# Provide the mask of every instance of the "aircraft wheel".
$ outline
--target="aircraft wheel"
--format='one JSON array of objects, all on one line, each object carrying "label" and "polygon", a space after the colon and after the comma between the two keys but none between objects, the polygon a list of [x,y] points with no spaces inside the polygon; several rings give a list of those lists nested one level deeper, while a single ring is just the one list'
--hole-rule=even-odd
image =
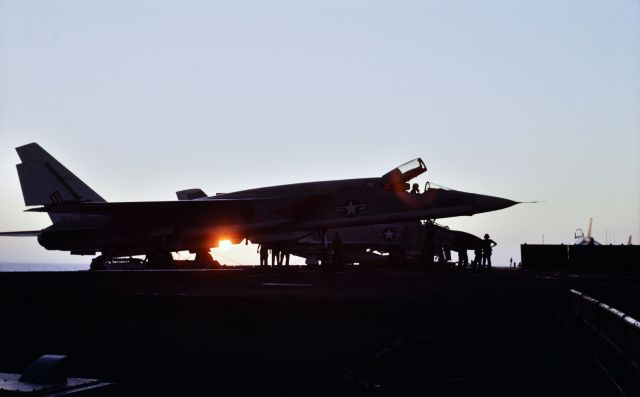
[{"label": "aircraft wheel", "polygon": [[97,257],[92,259],[90,266],[90,270],[105,270],[105,264],[104,266],[105,258],[101,255]]},{"label": "aircraft wheel", "polygon": [[154,269],[168,269],[174,267],[173,258],[170,252],[161,252],[159,253],[154,253],[146,255],[149,268]]},{"label": "aircraft wheel", "polygon": [[195,255],[195,260],[199,263],[207,264],[211,264],[213,261],[212,255],[211,255],[209,250],[197,250],[199,251],[195,251],[196,257]]}]

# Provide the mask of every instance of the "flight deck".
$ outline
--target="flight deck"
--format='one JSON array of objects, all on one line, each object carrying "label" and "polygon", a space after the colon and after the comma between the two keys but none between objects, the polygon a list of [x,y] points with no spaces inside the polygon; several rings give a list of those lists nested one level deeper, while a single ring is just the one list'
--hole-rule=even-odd
[{"label": "flight deck", "polygon": [[125,395],[276,395],[291,393],[310,395],[541,395],[620,395],[620,389],[637,392],[637,370],[621,355],[616,355],[570,312],[570,289],[578,290],[640,319],[640,277],[636,274],[601,274],[535,273],[519,270],[494,269],[490,273],[427,271],[417,269],[353,270],[327,273],[294,267],[278,271],[254,268],[190,271],[20,272],[0,273],[0,297],[3,303],[3,351],[0,372],[19,372],[31,361],[44,354],[68,355],[72,375],[119,383]]}]

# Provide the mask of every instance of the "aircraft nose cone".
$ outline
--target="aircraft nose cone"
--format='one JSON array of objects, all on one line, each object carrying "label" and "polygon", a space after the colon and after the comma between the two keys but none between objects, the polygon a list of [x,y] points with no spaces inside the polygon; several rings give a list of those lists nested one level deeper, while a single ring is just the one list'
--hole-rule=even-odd
[{"label": "aircraft nose cone", "polygon": [[482,195],[477,195],[475,198],[475,205],[477,212],[486,212],[498,210],[510,207],[514,205],[520,203],[515,201],[498,197]]}]

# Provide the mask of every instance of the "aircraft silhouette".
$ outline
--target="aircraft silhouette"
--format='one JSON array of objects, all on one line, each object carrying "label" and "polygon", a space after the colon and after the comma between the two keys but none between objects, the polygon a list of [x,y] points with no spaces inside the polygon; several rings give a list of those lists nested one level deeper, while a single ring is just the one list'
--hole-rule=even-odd
[{"label": "aircraft silhouette", "polygon": [[358,226],[332,229],[327,230],[325,234],[315,233],[302,235],[299,239],[291,241],[277,240],[277,236],[268,235],[258,236],[251,241],[267,247],[274,247],[281,250],[306,259],[305,263],[314,265],[331,261],[331,239],[337,234],[341,236],[343,249],[342,258],[344,262],[350,264],[357,263],[361,265],[390,264],[401,264],[409,260],[421,260],[425,254],[427,242],[432,246],[427,250],[444,261],[450,259],[450,251],[474,250],[483,240],[469,233],[450,229],[432,222],[426,223],[419,221]]},{"label": "aircraft silhouette", "polygon": [[91,262],[96,269],[115,259],[135,255],[145,255],[152,267],[168,267],[172,265],[171,252],[185,250],[205,255],[222,240],[229,240],[235,243],[257,236],[272,233],[283,235],[304,232],[322,232],[331,228],[432,219],[475,214],[507,208],[518,202],[502,198],[439,188],[427,188],[420,194],[408,193],[409,182],[427,170],[422,159],[416,159],[402,165],[379,177],[301,183],[257,188],[207,197],[201,190],[189,189],[178,193],[189,200],[133,202],[108,202],[77,177],[35,142],[15,148],[21,160],[17,168],[26,206],[38,206],[25,210],[31,212],[46,212],[54,223],[45,229],[34,231],[0,233],[5,236],[37,236],[39,242],[45,249],[68,251],[72,254],[87,255],[102,254]]},{"label": "aircraft silhouette", "polygon": [[586,237],[582,229],[578,228],[574,234],[575,245],[601,245],[601,243],[596,241],[592,236],[592,224],[593,218],[590,218],[589,220]]}]

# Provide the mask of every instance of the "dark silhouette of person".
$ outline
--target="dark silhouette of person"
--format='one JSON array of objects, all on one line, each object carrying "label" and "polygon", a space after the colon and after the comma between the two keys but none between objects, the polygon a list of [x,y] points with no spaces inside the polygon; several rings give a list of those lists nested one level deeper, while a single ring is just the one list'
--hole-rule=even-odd
[{"label": "dark silhouette of person", "polygon": [[268,258],[269,254],[268,249],[266,246],[262,245],[259,246],[260,260],[260,266],[268,266]]},{"label": "dark silhouette of person", "polygon": [[492,248],[496,246],[497,244],[495,241],[491,240],[489,234],[485,234],[484,239],[482,243],[482,266],[488,269],[492,268],[491,262]]},{"label": "dark silhouette of person", "polygon": [[433,226],[431,221],[427,221],[424,225],[425,231],[425,238],[423,242],[423,253],[425,267],[429,269],[433,267],[434,261],[434,231]]},{"label": "dark silhouette of person", "polygon": [[467,251],[466,249],[462,249],[459,251],[458,252],[459,266],[462,268],[466,268],[468,264],[468,258]]},{"label": "dark silhouette of person", "polygon": [[289,266],[290,257],[290,253],[289,252],[284,250],[285,249],[280,249],[278,253],[278,263],[279,267],[284,265]]},{"label": "dark silhouette of person", "polygon": [[447,251],[445,248],[446,247],[438,247],[437,252],[438,263],[439,265],[443,265],[447,263],[448,262]]},{"label": "dark silhouette of person", "polygon": [[412,188],[410,192],[412,194],[419,194],[420,192],[419,186],[418,183],[413,183]]},{"label": "dark silhouette of person", "polygon": [[332,242],[333,256],[332,261],[333,267],[340,267],[342,264],[343,245],[343,241],[339,233],[336,233]]},{"label": "dark silhouette of person", "polygon": [[479,242],[476,246],[474,250],[474,258],[472,262],[472,266],[475,270],[476,269],[480,268],[482,264],[482,242]]},{"label": "dark silhouette of person", "polygon": [[278,266],[282,266],[283,265],[283,261],[284,253],[280,248],[277,252],[277,262]]}]

